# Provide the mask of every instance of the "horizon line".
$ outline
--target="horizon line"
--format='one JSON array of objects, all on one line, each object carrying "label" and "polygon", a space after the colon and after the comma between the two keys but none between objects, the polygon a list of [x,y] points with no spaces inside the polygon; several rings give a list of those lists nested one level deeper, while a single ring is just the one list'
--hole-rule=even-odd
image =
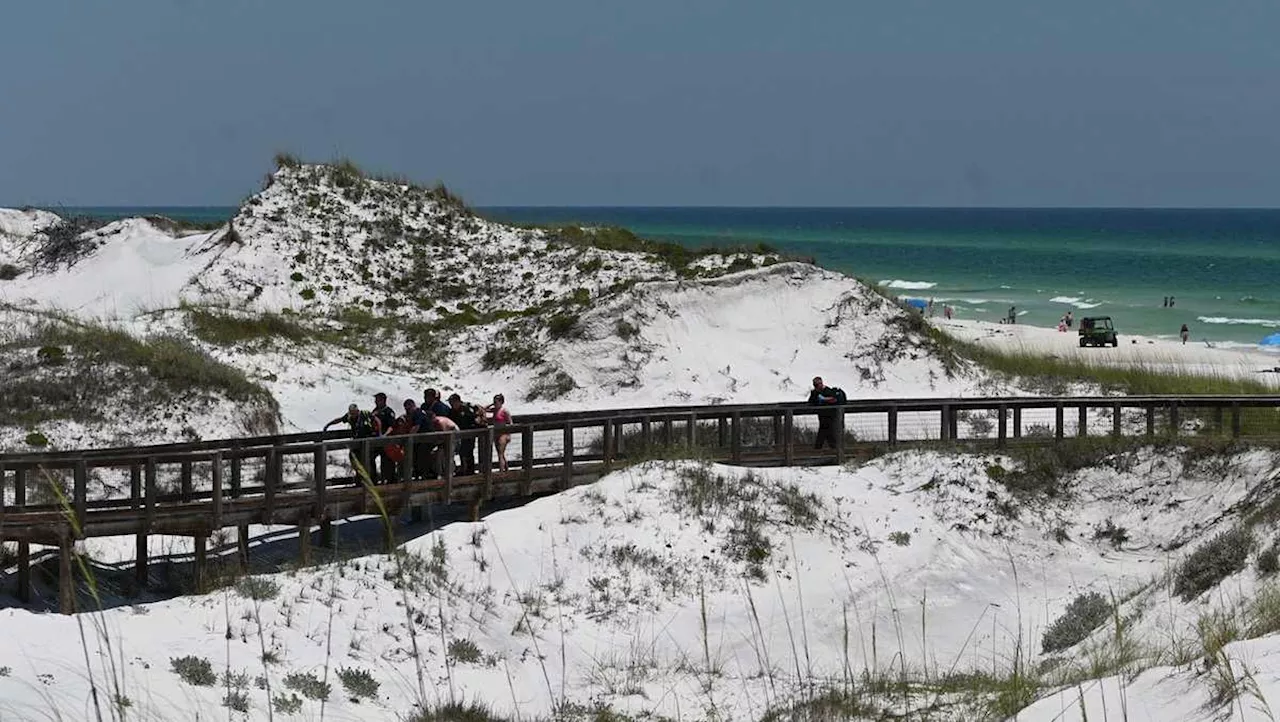
[{"label": "horizon line", "polygon": [[[1280,211],[1280,206],[1137,206],[1115,205],[1083,206],[1060,205],[798,205],[692,204],[664,205],[658,204],[473,204],[472,209],[544,209],[650,210],[655,209],[701,210],[966,210],[1027,211],[1096,211],[1119,210],[1154,211]],[[60,209],[160,209],[239,208],[242,204],[26,204],[0,205],[0,208],[20,209],[31,208],[53,211]]]}]

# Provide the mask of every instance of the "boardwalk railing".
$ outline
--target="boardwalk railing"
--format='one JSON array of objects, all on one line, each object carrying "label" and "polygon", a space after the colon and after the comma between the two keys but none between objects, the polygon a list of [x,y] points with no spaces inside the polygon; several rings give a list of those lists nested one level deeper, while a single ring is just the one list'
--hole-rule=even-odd
[{"label": "boardwalk railing", "polygon": [[[238,528],[239,561],[246,564],[250,524],[292,524],[299,528],[299,556],[309,562],[313,528],[318,528],[322,545],[332,543],[332,521],[377,512],[377,500],[352,474],[356,464],[379,472],[385,446],[401,446],[406,454],[391,478],[375,487],[384,506],[396,516],[408,509],[417,516],[424,504],[470,502],[476,514],[484,501],[526,497],[567,488],[634,459],[696,451],[700,458],[742,464],[775,465],[841,463],[851,455],[911,444],[963,444],[998,448],[1013,443],[1054,443],[1071,437],[1167,437],[1181,434],[1280,437],[1280,396],[1133,396],[1115,397],[924,399],[857,401],[831,408],[790,403],[613,409],[522,416],[517,424],[473,430],[353,440],[341,432],[315,432],[134,447],[0,455],[0,541],[17,541],[18,597],[29,600],[31,544],[46,545],[60,549],[60,605],[65,612],[75,607],[70,580],[75,540],[87,537],[137,535],[136,581],[144,586],[148,579],[148,535],[187,535],[194,538],[196,585],[202,587],[208,536],[221,529]],[[470,446],[476,455],[475,473],[463,476],[455,455]],[[508,467],[503,471],[495,450],[495,440],[508,435]],[[818,425],[829,427],[832,444],[813,448]]]}]

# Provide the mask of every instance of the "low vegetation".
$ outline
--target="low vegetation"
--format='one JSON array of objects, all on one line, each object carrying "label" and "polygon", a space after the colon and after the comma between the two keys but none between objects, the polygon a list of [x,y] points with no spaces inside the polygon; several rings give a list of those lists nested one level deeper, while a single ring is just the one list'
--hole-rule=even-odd
[{"label": "low vegetation", "polygon": [[1068,606],[1062,615],[1051,623],[1044,633],[1042,640],[1043,653],[1052,653],[1072,647],[1082,641],[1112,616],[1113,607],[1106,597],[1096,591],[1078,595]]},{"label": "low vegetation", "polygon": [[1244,569],[1254,541],[1252,531],[1246,526],[1238,526],[1220,533],[1202,544],[1184,560],[1177,571],[1174,582],[1174,594],[1189,602],[1216,585],[1228,576]]}]

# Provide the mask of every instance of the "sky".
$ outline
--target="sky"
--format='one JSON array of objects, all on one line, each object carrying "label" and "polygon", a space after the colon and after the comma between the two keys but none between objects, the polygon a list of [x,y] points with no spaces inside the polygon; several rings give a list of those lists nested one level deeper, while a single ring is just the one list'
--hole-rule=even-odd
[{"label": "sky", "polygon": [[316,162],[347,156],[366,169],[445,183],[474,205],[1044,206],[1280,207],[1280,3],[1275,0],[1076,0],[1070,2],[903,0],[627,0],[477,0],[445,3],[414,0],[42,0],[5,6],[0,59],[0,205],[232,205],[258,189],[279,150]]}]

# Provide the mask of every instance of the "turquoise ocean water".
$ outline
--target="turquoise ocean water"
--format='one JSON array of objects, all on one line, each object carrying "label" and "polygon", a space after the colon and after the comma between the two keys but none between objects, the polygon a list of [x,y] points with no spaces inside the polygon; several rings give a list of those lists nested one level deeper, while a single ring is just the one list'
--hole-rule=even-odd
[{"label": "turquoise ocean water", "polygon": [[[480,209],[487,218],[524,222],[622,225],[642,236],[694,246],[768,243],[788,253],[812,257],[825,266],[888,285],[900,294],[953,304],[960,318],[996,320],[1016,304],[1020,322],[1052,327],[1064,312],[1111,315],[1122,332],[1174,338],[1183,322],[1190,327],[1193,341],[1253,344],[1280,329],[1280,210],[736,208],[642,208],[505,207]],[[148,213],[205,221],[228,217],[233,209],[221,207],[179,208],[61,209],[114,217]],[[1174,308],[1163,308],[1164,297],[1174,296]]]}]

